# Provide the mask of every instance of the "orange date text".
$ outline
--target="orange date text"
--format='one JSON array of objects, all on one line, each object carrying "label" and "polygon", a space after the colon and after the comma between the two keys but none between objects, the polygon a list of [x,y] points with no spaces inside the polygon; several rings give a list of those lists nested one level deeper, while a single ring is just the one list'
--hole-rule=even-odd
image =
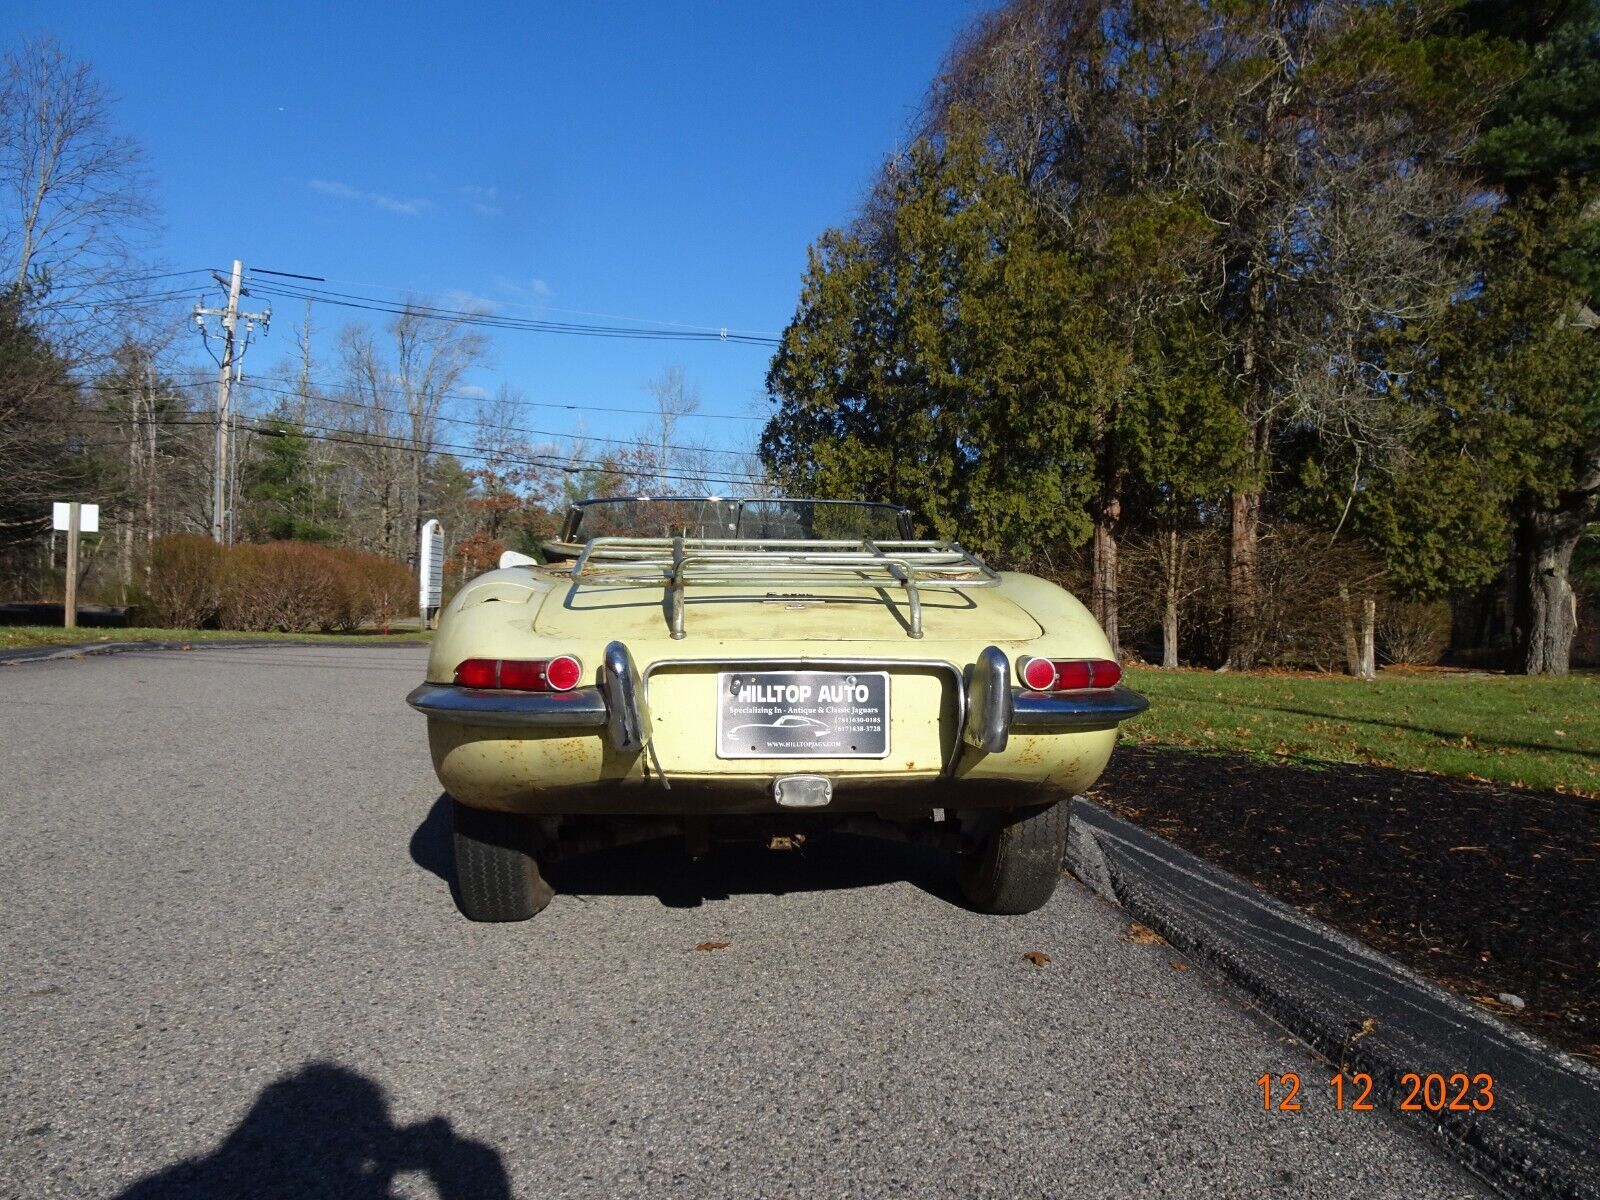
[{"label": "orange date text", "polygon": [[[1394,1105],[1401,1112],[1486,1112],[1492,1110],[1495,1102],[1493,1077],[1487,1073],[1426,1073],[1406,1072],[1401,1075]],[[1257,1079],[1263,1111],[1290,1113],[1302,1111],[1306,1084],[1297,1072],[1278,1074],[1265,1073]],[[1326,1086],[1336,1111],[1374,1112],[1373,1077],[1365,1072],[1341,1073],[1329,1078]]]}]

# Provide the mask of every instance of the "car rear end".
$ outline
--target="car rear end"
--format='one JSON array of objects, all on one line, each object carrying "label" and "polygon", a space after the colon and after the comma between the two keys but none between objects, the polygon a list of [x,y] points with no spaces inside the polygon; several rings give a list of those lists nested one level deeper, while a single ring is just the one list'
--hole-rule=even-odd
[{"label": "car rear end", "polygon": [[[1117,723],[1143,706],[1126,688],[1093,619],[1067,594],[1026,576],[1000,576],[995,587],[963,593],[929,587],[922,596],[921,638],[908,636],[909,602],[837,588],[752,597],[746,585],[695,586],[686,598],[685,637],[673,639],[665,622],[661,588],[636,585],[574,592],[545,571],[542,587],[522,589],[519,604],[504,595],[447,612],[433,649],[428,678],[412,702],[429,716],[430,743],[440,779],[453,797],[478,806],[532,814],[693,812],[707,815],[767,812],[792,806],[848,811],[925,812],[933,808],[1017,805],[1038,789],[1081,790],[1097,777],[1112,749]],[[786,785],[796,775],[825,780],[820,800],[817,784]]]},{"label": "car rear end", "polygon": [[663,834],[681,834],[693,849],[725,836],[771,836],[772,845],[792,845],[809,831],[832,828],[929,839],[954,851],[964,895],[985,912],[1025,912],[1044,904],[1055,887],[1067,834],[1068,806],[1058,802],[1097,779],[1113,749],[1118,723],[1144,709],[1144,701],[1124,687],[1105,638],[1083,606],[1059,587],[1028,575],[998,573],[955,543],[911,540],[900,511],[898,536],[837,536],[853,513],[830,502],[731,502],[696,500],[694,526],[675,515],[658,537],[627,530],[577,539],[575,515],[545,566],[527,561],[476,579],[447,607],[433,645],[427,679],[408,699],[426,717],[434,766],[453,803],[459,893],[468,915],[485,920],[519,919],[539,910],[551,897],[535,860]]}]

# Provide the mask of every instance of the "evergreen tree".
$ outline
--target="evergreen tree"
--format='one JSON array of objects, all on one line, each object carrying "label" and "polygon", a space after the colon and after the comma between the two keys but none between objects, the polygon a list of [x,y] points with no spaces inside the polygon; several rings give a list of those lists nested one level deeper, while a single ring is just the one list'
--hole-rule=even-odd
[{"label": "evergreen tree", "polygon": [[260,422],[256,431],[261,438],[259,451],[249,459],[240,493],[244,503],[243,528],[251,540],[293,540],[326,543],[335,541],[338,534],[325,513],[317,512],[316,464],[305,431],[286,419],[276,418]]},{"label": "evergreen tree", "polygon": [[1094,390],[1122,371],[1108,356],[1083,275],[1068,257],[1050,245],[1018,181],[993,167],[976,138],[957,136],[940,146],[921,141],[888,172],[871,216],[853,231],[829,230],[812,249],[798,309],[768,372],[767,387],[780,406],[762,435],[762,459],[790,490],[825,496],[894,499],[913,507],[929,532],[1019,561],[1058,541],[1081,545],[1090,531],[1085,509],[1095,484],[1088,450]]},{"label": "evergreen tree", "polygon": [[1522,669],[1531,674],[1566,674],[1576,625],[1576,603],[1569,572],[1576,549],[1600,515],[1600,272],[1600,4],[1595,1],[1527,3],[1523,0],[1480,0],[1462,11],[1462,33],[1468,37],[1489,33],[1514,39],[1525,55],[1526,73],[1493,113],[1474,149],[1475,164],[1505,197],[1482,247],[1479,282],[1460,307],[1465,326],[1439,351],[1438,372],[1459,406],[1451,412],[1479,421],[1492,473],[1482,492],[1502,499],[1502,520],[1512,531],[1515,574],[1513,632]]}]

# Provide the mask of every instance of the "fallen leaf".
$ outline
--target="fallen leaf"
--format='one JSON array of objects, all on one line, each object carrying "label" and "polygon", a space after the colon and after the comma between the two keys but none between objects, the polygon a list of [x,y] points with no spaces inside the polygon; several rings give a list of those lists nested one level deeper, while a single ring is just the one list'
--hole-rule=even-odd
[{"label": "fallen leaf", "polygon": [[708,941],[695,945],[693,950],[703,952],[714,951],[724,949],[729,947],[731,943],[724,941]]},{"label": "fallen leaf", "polygon": [[1176,960],[1172,960],[1169,964],[1173,969],[1183,971],[1190,969],[1188,964],[1184,962]]},{"label": "fallen leaf", "polygon": [[1023,954],[1023,958],[1030,962],[1037,967],[1042,967],[1051,961],[1050,956],[1038,951],[1030,951]]},{"label": "fallen leaf", "polygon": [[1124,936],[1126,940],[1136,944],[1147,945],[1157,945],[1166,944],[1166,940],[1158,933],[1152,929],[1134,920],[1130,924]]}]

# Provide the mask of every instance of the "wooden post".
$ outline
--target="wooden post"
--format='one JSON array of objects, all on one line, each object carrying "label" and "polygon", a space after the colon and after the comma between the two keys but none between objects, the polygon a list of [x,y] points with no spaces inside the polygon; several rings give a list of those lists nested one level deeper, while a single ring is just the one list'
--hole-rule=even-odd
[{"label": "wooden post", "polygon": [[77,628],[77,584],[81,507],[80,502],[72,501],[69,507],[68,536],[64,609],[64,628]]}]

